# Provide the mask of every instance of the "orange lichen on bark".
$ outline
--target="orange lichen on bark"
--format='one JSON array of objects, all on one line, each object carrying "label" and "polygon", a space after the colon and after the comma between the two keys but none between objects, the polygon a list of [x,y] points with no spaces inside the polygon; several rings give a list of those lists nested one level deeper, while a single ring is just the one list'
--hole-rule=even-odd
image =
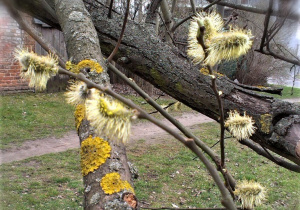
[{"label": "orange lichen on bark", "polygon": [[134,209],[136,208],[138,203],[137,200],[136,196],[132,193],[129,193],[127,192],[122,195],[122,199],[130,206]]}]

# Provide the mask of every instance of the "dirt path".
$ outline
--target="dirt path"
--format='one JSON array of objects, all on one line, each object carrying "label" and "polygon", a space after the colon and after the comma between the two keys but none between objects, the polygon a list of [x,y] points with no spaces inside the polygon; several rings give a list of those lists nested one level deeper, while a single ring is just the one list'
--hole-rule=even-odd
[{"label": "dirt path", "polygon": [[[60,152],[75,148],[79,148],[79,140],[76,131],[71,131],[66,134],[63,138],[57,138],[53,137],[31,141],[24,142],[22,146],[18,147],[14,147],[6,151],[0,150],[0,164],[15,161],[22,160],[30,157],[43,155],[43,154]],[[168,134],[161,129],[154,125],[150,123],[139,123],[132,126],[132,134],[129,141],[134,141],[138,140],[143,139],[147,141],[147,143],[155,143],[155,140],[160,137]],[[175,117],[177,120],[187,127],[202,123],[209,122],[213,121],[213,120],[199,113],[195,112],[185,113],[183,115]],[[293,103],[300,102],[300,98],[295,98],[291,99],[285,99],[285,100]],[[169,123],[166,123],[173,128],[176,128]],[[165,119],[163,122],[167,122]]]},{"label": "dirt path", "polygon": [[[24,142],[22,146],[12,148],[6,151],[0,151],[0,164],[15,161],[22,160],[30,157],[43,155],[43,154],[60,152],[75,148],[79,148],[79,140],[76,131],[71,131],[66,134],[63,138],[57,138],[53,137],[42,139]],[[159,136],[167,135],[166,132],[161,129],[155,125],[150,123],[139,123],[132,126],[132,134],[129,141],[135,141],[141,139],[147,140],[148,143],[155,142],[155,139]],[[183,115],[176,117],[177,120],[187,127],[202,123],[209,122],[213,121],[213,120],[201,114],[194,112],[189,113],[184,113]],[[166,123],[168,121],[164,120],[162,121],[173,128],[176,128],[169,123]]]}]

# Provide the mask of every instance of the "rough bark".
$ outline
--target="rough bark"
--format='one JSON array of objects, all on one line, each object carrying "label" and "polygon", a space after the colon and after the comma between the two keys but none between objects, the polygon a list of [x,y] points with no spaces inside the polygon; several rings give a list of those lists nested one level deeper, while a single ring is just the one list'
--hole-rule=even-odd
[{"label": "rough bark", "polygon": [[149,5],[147,9],[148,9],[146,19],[145,21],[146,23],[155,25],[156,21],[155,22],[157,10],[159,7],[162,0],[152,0],[150,5]]},{"label": "rough bark", "polygon": [[[106,69],[107,69],[101,53],[98,37],[89,14],[81,0],[69,0],[61,1],[55,0],[55,8],[57,15],[58,21],[63,31],[69,57],[71,57],[73,62],[77,63],[85,59],[93,59],[100,63],[104,70],[100,75],[94,72],[83,72],[86,77],[99,84],[105,85],[109,85],[109,78]],[[106,162],[93,172],[90,173],[83,177],[84,187],[84,209],[111,209],[112,205],[119,209],[131,209],[122,199],[122,192],[109,195],[105,194],[100,185],[100,181],[107,173],[117,172],[121,175],[121,179],[130,182],[131,176],[128,165],[125,149],[123,144],[117,144],[109,141],[111,149],[110,159],[109,157]],[[87,120],[83,120],[78,131],[80,143],[91,135],[95,138],[95,135],[92,128]]]},{"label": "rough bark", "polygon": [[[155,37],[151,27],[146,28],[132,22],[128,22],[127,28],[118,54],[115,59],[120,64],[124,67],[137,74],[165,92],[194,109],[218,121],[218,106],[211,88],[210,87],[211,80],[209,76],[200,74],[197,67],[192,67],[184,57],[174,48],[162,42]],[[299,138],[286,139],[286,134],[294,130],[293,127],[298,126],[300,110],[299,106],[269,97],[262,96],[248,90],[243,89],[220,76],[217,82],[219,89],[223,91],[222,97],[225,109],[225,113],[230,110],[235,109],[242,113],[246,111],[248,115],[252,116],[256,123],[257,130],[252,139],[275,152],[293,161],[300,165],[299,155],[297,155]],[[104,54],[108,54],[112,49],[114,43],[120,30],[116,25],[118,18],[108,20],[102,15],[98,15],[104,10],[100,9],[95,12],[93,7],[89,8],[94,21],[95,27],[103,30],[98,32],[101,42],[101,46]],[[127,63],[122,63],[123,57],[126,57]],[[297,131],[294,131],[295,136]]]},{"label": "rough bark", "polygon": [[[149,25],[142,26],[130,21],[129,20],[119,51],[114,59],[120,64],[148,81],[165,92],[194,109],[218,121],[218,107],[213,92],[210,87],[210,77],[206,75],[200,74],[197,67],[192,67],[186,58],[182,57],[179,51],[175,48],[163,43],[154,35],[155,33]],[[288,158],[300,166],[300,157],[299,153],[300,147],[299,131],[300,117],[300,107],[294,104],[275,99],[271,97],[262,96],[238,86],[219,76],[217,83],[219,89],[223,91],[222,97],[225,110],[225,113],[233,109],[238,110],[241,114],[245,111],[255,120],[255,124],[257,128],[256,133],[250,138],[282,156]],[[107,12],[105,7],[103,7],[94,1],[86,0],[86,4],[91,15],[101,41],[101,48],[104,54],[109,55],[113,48],[118,38],[121,27],[122,19],[116,14],[112,20],[106,17]],[[122,64],[123,59],[128,61]]]}]

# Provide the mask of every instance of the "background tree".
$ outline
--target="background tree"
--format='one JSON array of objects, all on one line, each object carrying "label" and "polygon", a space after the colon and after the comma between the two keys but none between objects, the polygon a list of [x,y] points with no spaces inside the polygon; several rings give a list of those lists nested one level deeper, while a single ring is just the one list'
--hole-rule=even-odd
[{"label": "background tree", "polygon": [[[215,99],[215,93],[211,88],[211,76],[199,73],[197,67],[191,67],[184,54],[170,44],[161,42],[156,36],[151,25],[139,25],[132,21],[127,21],[126,32],[119,47],[119,51],[114,57],[114,61],[145,79],[163,91],[196,110],[220,122],[219,115],[220,107]],[[104,72],[99,76],[91,71],[84,71],[85,75],[72,75],[86,82],[89,88],[96,87],[121,100],[128,105],[137,109],[142,117],[146,117],[154,123],[160,124],[130,102],[129,102],[110,92],[106,73],[106,65],[116,71],[112,65],[104,63],[100,50],[107,56],[112,52],[122,30],[123,17],[113,10],[113,17],[108,19],[109,8],[102,2],[85,0],[83,5],[81,1],[76,2],[76,8],[73,1],[54,1],[50,0],[44,1],[17,1],[7,2],[14,3],[13,7],[24,11],[60,29],[64,32],[69,57],[73,59],[72,62],[77,63],[85,59],[94,59],[102,65]],[[299,106],[276,100],[271,97],[262,96],[239,86],[224,76],[217,76],[216,84],[223,94],[220,99],[224,105],[224,112],[226,116],[230,109],[235,109],[241,113],[245,111],[254,119],[257,130],[251,139],[259,143],[255,144],[250,140],[242,140],[241,142],[278,164],[295,171],[299,172],[300,156],[299,132],[300,128]],[[85,185],[85,208],[109,208],[120,205],[127,205],[122,200],[124,196],[123,188],[119,191],[123,194],[114,193],[110,195],[106,193],[100,188],[99,179],[103,179],[108,174],[116,171],[121,174],[121,183],[130,182],[130,174],[122,144],[111,144],[112,154],[119,154],[110,158],[108,162],[104,164],[93,173],[88,174],[84,179]],[[218,169],[223,169],[219,164],[219,158],[195,137],[184,129],[180,128],[188,139],[177,138],[190,148],[204,161],[201,152],[195,147],[195,143],[211,157],[217,165]],[[278,11],[273,12],[273,5],[271,0],[268,10],[255,10],[242,6],[243,10],[266,13],[265,26],[262,41],[262,46],[271,35],[267,33],[269,17],[273,15],[279,15]],[[86,139],[94,132],[89,125],[88,121],[84,119],[79,128],[79,135],[81,140]],[[223,190],[223,204],[228,208],[232,207],[231,200]],[[288,162],[280,158],[274,157],[267,149],[273,151],[295,163]],[[269,54],[277,58],[283,57],[275,54],[268,48],[266,52],[260,49],[262,53]],[[296,58],[284,60],[299,65]],[[100,48],[97,41],[95,29],[100,42]],[[207,163],[209,170],[214,171],[211,165]],[[230,175],[224,174],[225,179],[230,179]],[[295,14],[285,16],[289,18],[294,18]],[[114,165],[121,165],[117,169]],[[115,164],[116,160],[121,164]],[[94,82],[89,82],[87,78]],[[104,84],[108,88],[103,88]],[[148,100],[152,100],[143,95]],[[61,70],[62,74],[66,72]]]}]

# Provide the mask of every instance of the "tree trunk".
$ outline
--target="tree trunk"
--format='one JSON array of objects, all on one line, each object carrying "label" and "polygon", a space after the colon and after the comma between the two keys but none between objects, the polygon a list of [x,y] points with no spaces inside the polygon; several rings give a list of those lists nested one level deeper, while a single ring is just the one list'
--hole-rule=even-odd
[{"label": "tree trunk", "polygon": [[[109,78],[107,72],[107,68],[102,56],[97,35],[89,14],[81,0],[65,0],[63,1],[55,0],[55,9],[59,23],[63,31],[69,57],[74,59],[71,62],[76,63],[86,59],[94,59],[102,66],[104,70],[101,74],[97,74],[94,72],[84,72],[85,76],[89,78],[96,83],[104,85],[109,85]],[[100,184],[101,181],[105,175],[112,173],[120,173],[121,179],[130,182],[131,176],[128,165],[125,149],[123,144],[116,144],[108,140],[111,149],[109,158],[94,171],[89,173],[83,177],[84,187],[84,209],[131,209],[129,205],[123,201],[122,196],[123,191],[109,195],[103,189]],[[96,136],[87,120],[83,120],[78,130],[81,146],[83,141],[91,136],[95,138]]]},{"label": "tree trunk", "polygon": [[173,25],[172,19],[172,15],[169,8],[168,3],[166,0],[162,0],[160,6],[162,13],[165,24],[165,38],[167,42],[171,43],[172,41],[172,34],[171,29]]},{"label": "tree trunk", "polygon": [[[211,80],[209,76],[199,73],[198,67],[192,67],[190,63],[181,54],[177,49],[161,42],[156,36],[150,25],[142,26],[128,20],[125,33],[119,51],[115,59],[118,63],[151,83],[155,86],[192,108],[218,121],[218,106],[211,88],[210,89]],[[218,88],[223,91],[222,98],[226,114],[231,110],[236,110],[242,113],[245,111],[255,120],[255,124],[257,128],[256,132],[251,139],[282,156],[288,158],[300,166],[300,115],[300,108],[298,105],[286,102],[269,97],[259,95],[254,92],[244,89],[236,85],[224,76],[218,76],[217,82]],[[122,18],[116,14],[113,19],[107,19],[107,9],[93,0],[85,0],[86,4],[93,20],[101,42],[101,48],[104,54],[108,55],[112,51],[121,30],[121,26]],[[29,8],[32,13],[45,18],[48,16],[38,13],[38,6],[34,7],[34,3],[28,0],[18,1],[30,5],[33,5]],[[127,58],[129,62],[121,63],[123,57]]]}]

